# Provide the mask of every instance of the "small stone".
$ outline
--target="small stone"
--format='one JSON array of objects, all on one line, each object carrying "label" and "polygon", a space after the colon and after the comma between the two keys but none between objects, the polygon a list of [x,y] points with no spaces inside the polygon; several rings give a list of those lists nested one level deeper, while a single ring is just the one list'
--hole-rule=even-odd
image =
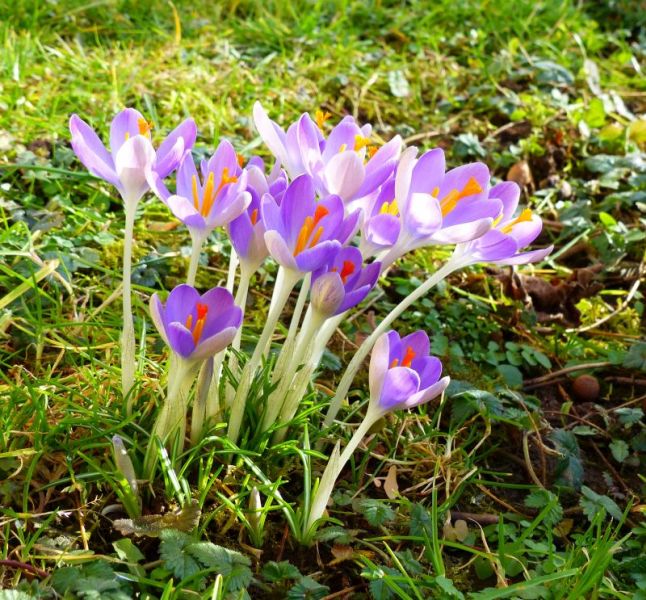
[{"label": "small stone", "polygon": [[575,378],[572,385],[572,394],[579,400],[585,402],[593,402],[598,399],[600,391],[600,384],[595,376],[584,374]]}]

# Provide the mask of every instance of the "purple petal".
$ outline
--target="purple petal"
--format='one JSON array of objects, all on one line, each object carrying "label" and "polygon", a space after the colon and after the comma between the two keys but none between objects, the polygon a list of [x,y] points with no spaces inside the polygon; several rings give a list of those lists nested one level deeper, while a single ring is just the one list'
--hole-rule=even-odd
[{"label": "purple petal", "polygon": [[501,222],[505,222],[511,219],[516,211],[518,205],[520,194],[520,188],[515,182],[507,181],[498,184],[492,187],[489,192],[488,197],[493,199],[497,199],[501,201],[503,209]]},{"label": "purple petal", "polygon": [[442,148],[437,148],[424,153],[419,159],[415,165],[412,173],[411,192],[418,193],[432,194],[434,190],[440,186],[445,174],[445,157]]},{"label": "purple petal", "polygon": [[428,356],[430,351],[430,342],[427,333],[422,330],[418,330],[401,339],[402,354],[405,354],[410,347],[417,357]]},{"label": "purple petal", "polygon": [[521,249],[529,245],[539,236],[542,229],[542,220],[534,214],[531,219],[532,220],[520,222],[514,225],[510,233],[511,236],[515,239],[519,249]]},{"label": "purple petal", "polygon": [[344,286],[341,277],[338,272],[328,272],[315,279],[311,286],[310,299],[312,307],[324,315],[329,316],[337,314],[338,310],[346,295]]},{"label": "purple petal", "polygon": [[390,362],[390,346],[391,338],[398,337],[396,331],[392,330],[378,338],[372,350],[369,371],[369,383],[370,397],[372,401],[378,401],[381,396],[381,392],[385,375],[388,370]]},{"label": "purple petal", "polygon": [[405,212],[410,189],[412,174],[415,163],[415,159],[417,152],[417,147],[410,147],[405,150],[402,155],[399,163],[395,177],[395,195],[401,212]]},{"label": "purple petal", "polygon": [[452,244],[465,242],[477,239],[489,232],[493,224],[493,220],[490,218],[480,220],[442,228],[431,236],[430,240],[436,243],[445,244]]},{"label": "purple petal", "polygon": [[407,231],[414,237],[427,236],[442,228],[442,214],[439,203],[436,198],[429,194],[421,193],[412,193],[407,206],[407,213],[405,216],[404,221]]},{"label": "purple petal", "polygon": [[193,352],[195,345],[192,334],[184,325],[178,322],[168,322],[167,329],[168,340],[170,348],[184,358],[188,358]]},{"label": "purple petal", "polygon": [[316,246],[307,249],[299,253],[295,258],[295,260],[298,270],[304,273],[313,271],[320,268],[324,264],[330,260],[342,245],[337,240],[329,240],[320,242]]},{"label": "purple petal", "polygon": [[289,160],[285,143],[285,134],[269,117],[259,102],[255,102],[253,109],[253,116],[255,124],[259,134],[274,156],[287,168],[289,167]]},{"label": "purple petal", "polygon": [[473,202],[479,200],[486,200],[488,193],[488,185],[490,176],[488,167],[482,163],[472,163],[458,167],[447,172],[439,187],[439,193],[438,197],[441,201],[450,193],[455,190],[459,192],[463,190],[472,178],[476,181],[481,191],[477,193],[466,196],[458,204],[462,202]]},{"label": "purple petal", "polygon": [[487,198],[487,199],[474,201],[467,199],[458,202],[456,208],[447,214],[443,220],[442,227],[448,227],[464,223],[475,221],[486,218],[496,219],[502,214],[502,204],[500,200]]},{"label": "purple petal", "polygon": [[417,393],[413,395],[407,400],[402,408],[412,408],[426,403],[444,392],[450,382],[450,377],[446,376],[436,383],[425,389],[421,390]]},{"label": "purple petal", "polygon": [[360,188],[364,178],[365,172],[363,163],[357,152],[342,152],[332,157],[325,166],[325,176],[326,187],[329,193],[338,195],[344,200],[349,200]]},{"label": "purple petal", "polygon": [[194,352],[191,357],[196,360],[203,360],[213,356],[228,346],[233,340],[238,330],[238,327],[228,327],[216,334],[199,342]]},{"label": "purple petal", "polygon": [[165,313],[164,307],[157,293],[155,293],[151,296],[150,303],[150,313],[154,324],[165,343],[169,344],[166,332]]},{"label": "purple petal", "polygon": [[197,132],[197,128],[193,119],[186,119],[169,134],[159,146],[156,157],[155,169],[163,179],[174,170],[187,152],[192,148],[196,140]]},{"label": "purple petal", "polygon": [[117,114],[112,121],[110,129],[110,148],[112,156],[116,157],[117,153],[123,144],[131,138],[140,134],[139,123],[141,122],[146,123],[146,121],[141,113],[135,109],[131,108],[126,108]]},{"label": "purple petal", "polygon": [[114,165],[113,158],[91,127],[81,119],[77,115],[73,114],[70,119],[69,126],[71,134],[71,144],[74,151],[85,167],[94,175],[114,185],[119,189],[121,186]]},{"label": "purple petal", "polygon": [[299,270],[296,261],[293,256],[291,251],[278,231],[270,230],[265,232],[264,236],[266,246],[270,255],[281,265],[292,270]]},{"label": "purple petal", "polygon": [[388,214],[380,214],[368,220],[364,229],[364,234],[367,241],[371,244],[382,248],[386,248],[395,244],[399,237],[401,228],[400,219],[394,215]]},{"label": "purple petal", "polygon": [[496,264],[505,265],[518,265],[539,262],[541,261],[552,252],[554,247],[552,245],[546,248],[517,254],[508,258],[502,260],[496,261]]},{"label": "purple petal", "polygon": [[[315,194],[312,179],[309,175],[301,175],[292,181],[285,193],[280,208],[283,222],[286,228],[287,241],[290,246],[296,243],[301,228],[305,221],[306,217],[313,215],[315,211],[316,205],[314,198]],[[266,223],[267,230],[271,227]]]},{"label": "purple petal", "polygon": [[385,376],[378,405],[385,410],[392,410],[399,407],[412,397],[419,389],[420,380],[419,376],[414,370],[404,367],[395,367],[388,370]]},{"label": "purple petal", "polygon": [[146,174],[150,169],[155,158],[155,152],[149,140],[145,136],[138,135],[131,138],[122,145],[115,157],[115,168],[123,189],[122,194],[125,200],[134,202],[139,200],[148,189]]},{"label": "purple petal", "polygon": [[201,231],[207,229],[207,223],[203,217],[195,208],[193,203],[183,196],[173,195],[167,199],[166,203],[173,214],[177,218],[188,227]]},{"label": "purple petal", "polygon": [[165,304],[165,313],[164,318],[166,324],[173,322],[185,323],[188,315],[194,313],[196,304],[200,298],[199,293],[190,285],[183,284],[175,287],[170,293]]},{"label": "purple petal", "polygon": [[420,376],[420,388],[427,388],[436,383],[439,379],[442,372],[442,363],[438,358],[431,356],[420,356],[412,361],[411,366]]},{"label": "purple petal", "polygon": [[363,134],[352,117],[347,116],[336,126],[332,129],[326,141],[322,157],[324,162],[327,163],[336,155],[340,153],[343,149],[346,151],[353,151],[355,144],[355,136]]},{"label": "purple petal", "polygon": [[236,152],[229,140],[223,139],[219,144],[214,154],[209,160],[207,166],[208,172],[214,173],[216,183],[221,180],[224,170],[227,169],[229,176],[235,176],[240,169]]}]

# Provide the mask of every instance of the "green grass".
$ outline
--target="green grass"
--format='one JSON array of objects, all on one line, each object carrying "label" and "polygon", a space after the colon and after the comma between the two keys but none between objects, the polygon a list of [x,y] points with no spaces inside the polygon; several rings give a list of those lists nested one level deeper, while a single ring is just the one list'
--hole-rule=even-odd
[{"label": "green grass", "polygon": [[[371,597],[376,598],[645,598],[643,573],[644,399],[643,293],[646,186],[644,159],[644,41],[639,3],[410,1],[256,2],[19,1],[0,3],[0,462],[0,586],[42,597],[68,588],[68,598],[93,588],[106,598],[238,597],[245,586],[253,598]],[[533,177],[524,190],[525,199],[547,222],[540,243],[556,243],[556,252],[543,268],[519,270],[537,279],[511,280],[508,272],[478,267],[456,275],[396,322],[401,331],[425,328],[455,383],[444,403],[387,418],[354,457],[338,483],[329,515],[339,522],[325,527],[315,548],[301,548],[295,540],[305,479],[319,476],[326,461],[304,445],[305,423],[313,449],[319,441],[318,420],[354,344],[378,319],[412,290],[446,255],[439,249],[419,251],[399,263],[370,309],[342,327],[287,442],[271,448],[266,439],[250,438],[233,447],[216,427],[201,445],[159,463],[157,485],[142,484],[143,514],[166,514],[195,497],[203,511],[195,536],[135,537],[130,545],[112,525],[128,487],[114,467],[110,438],[119,433],[140,473],[158,401],[164,394],[164,351],[145,316],[150,293],[181,283],[188,262],[189,237],[155,198],[142,202],[136,226],[135,311],[141,349],[138,412],[126,418],[119,390],[120,301],[112,294],[119,282],[123,212],[110,188],[85,173],[69,148],[67,122],[74,111],[103,131],[116,110],[134,105],[152,119],[159,137],[189,114],[199,123],[199,145],[210,150],[226,135],[245,155],[266,154],[250,123],[251,106],[258,99],[282,125],[317,108],[371,122],[382,141],[400,133],[410,145],[445,148],[451,165],[483,159],[500,180],[526,163]],[[251,346],[262,326],[275,269],[269,265],[256,280],[250,300],[244,344]],[[199,288],[224,282],[229,255],[223,236],[214,235],[197,279]],[[365,409],[367,376],[359,375],[335,435],[348,439]],[[577,395],[572,380],[584,372],[601,382],[600,394],[589,401]],[[384,492],[386,476],[395,477],[400,495]],[[261,501],[260,519],[249,502],[256,488]],[[561,368],[602,364],[560,374]]]}]

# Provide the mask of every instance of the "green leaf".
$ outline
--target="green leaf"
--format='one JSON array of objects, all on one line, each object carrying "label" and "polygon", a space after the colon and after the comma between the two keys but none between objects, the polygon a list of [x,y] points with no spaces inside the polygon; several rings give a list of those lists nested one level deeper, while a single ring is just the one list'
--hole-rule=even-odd
[{"label": "green leaf", "polygon": [[319,600],[328,594],[329,590],[329,587],[319,583],[310,577],[304,577],[287,592],[287,600]]},{"label": "green leaf", "polygon": [[548,490],[539,489],[532,492],[526,497],[524,502],[527,507],[533,508],[541,510],[551,503],[555,503],[553,507],[546,515],[544,521],[547,526],[552,527],[562,520],[563,516],[563,509],[558,501],[557,496]]},{"label": "green leaf", "polygon": [[498,365],[497,369],[502,376],[505,382],[509,387],[516,388],[521,387],[523,383],[523,377],[521,371],[517,367],[512,365],[502,364],[503,365]]},{"label": "green leaf", "polygon": [[364,517],[371,526],[377,527],[382,525],[386,522],[391,521],[395,519],[396,513],[387,505],[381,501],[373,499],[361,499],[356,504],[356,508]]},{"label": "green leaf", "polygon": [[464,599],[464,595],[455,587],[452,580],[447,578],[443,576],[439,576],[434,579],[436,585],[441,589],[443,593],[442,598],[456,598],[460,600]]},{"label": "green leaf", "polygon": [[584,513],[591,522],[598,512],[603,509],[613,518],[620,521],[622,517],[622,512],[616,503],[612,499],[607,496],[598,494],[586,486],[581,486],[581,492],[583,496],[579,501]]},{"label": "green leaf", "polygon": [[271,583],[282,581],[286,579],[298,579],[301,575],[300,571],[288,561],[274,562],[276,561],[271,561],[263,566],[261,574],[264,580]]},{"label": "green leaf", "polygon": [[609,445],[612,455],[615,460],[620,463],[622,462],[629,456],[630,452],[628,444],[624,440],[614,439]]},{"label": "green leaf", "polygon": [[644,411],[640,408],[636,408],[624,407],[615,409],[614,413],[618,416],[619,422],[625,426],[630,426],[641,421],[644,417]]},{"label": "green leaf", "polygon": [[636,369],[646,371],[646,343],[642,342],[632,345],[625,357],[623,364],[624,368]]},{"label": "green leaf", "polygon": [[580,454],[580,450],[576,436],[570,431],[562,429],[555,429],[552,433],[550,437],[554,443],[558,452],[562,455],[557,464],[556,472],[557,476],[566,484],[577,489],[581,487],[584,472],[583,465]]},{"label": "green leaf", "polygon": [[53,574],[51,582],[56,592],[62,596],[72,593],[81,598],[89,600],[128,600],[133,597],[129,585],[122,579],[118,578],[115,572],[107,562],[97,560],[79,567],[65,567],[57,569]]},{"label": "green leaf", "polygon": [[417,503],[412,506],[410,517],[410,535],[420,537],[430,536],[432,529],[432,520],[430,514],[423,505]]},{"label": "green leaf", "polygon": [[192,543],[192,538],[187,534],[176,530],[168,529],[160,532],[161,543],[160,548],[160,557],[164,561],[166,568],[173,572],[175,578],[182,579],[194,575],[202,569],[202,565],[197,560],[186,551],[187,547]]}]

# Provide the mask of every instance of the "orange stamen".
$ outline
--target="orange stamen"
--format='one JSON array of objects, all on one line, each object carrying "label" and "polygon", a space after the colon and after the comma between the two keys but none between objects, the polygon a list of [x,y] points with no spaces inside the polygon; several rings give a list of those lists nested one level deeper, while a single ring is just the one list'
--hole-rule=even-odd
[{"label": "orange stamen", "polygon": [[258,217],[258,210],[257,208],[253,210],[250,217],[251,223],[253,225],[255,225],[257,223]]},{"label": "orange stamen", "polygon": [[364,137],[360,135],[355,135],[355,139],[354,148],[355,151],[358,151],[370,145],[370,139],[366,137]]},{"label": "orange stamen", "polygon": [[324,228],[320,226],[316,231],[309,245],[309,248],[313,248],[318,242],[322,234],[323,234]]},{"label": "orange stamen", "polygon": [[399,359],[395,358],[390,364],[389,368],[391,369],[397,367],[399,363]]},{"label": "orange stamen", "polygon": [[348,278],[353,274],[355,270],[355,266],[353,262],[345,260],[347,261],[343,261],[343,266],[341,271],[340,276],[344,284],[346,283]]},{"label": "orange stamen", "polygon": [[192,314],[189,314],[186,319],[185,325],[186,327],[189,331],[192,330],[192,326],[193,318]]},{"label": "orange stamen", "polygon": [[244,156],[241,154],[237,153],[236,155],[238,164],[241,167],[243,167],[245,160]]},{"label": "orange stamen", "polygon": [[338,152],[341,153],[345,151],[347,147],[347,144],[341,144],[341,146],[339,148]]},{"label": "orange stamen", "polygon": [[[455,189],[450,191],[441,201],[442,216],[445,216],[454,210],[460,200],[466,197],[480,193],[483,191],[481,187],[475,178],[471,176],[461,191]],[[437,194],[433,193],[434,197]]]},{"label": "orange stamen", "polygon": [[331,113],[325,111],[325,112],[321,110],[316,110],[315,115],[315,121],[317,125],[320,129],[323,129],[323,127],[326,121],[332,116]]},{"label": "orange stamen", "polygon": [[318,224],[320,220],[329,214],[329,210],[324,206],[319,204],[316,208],[314,216],[314,225]]},{"label": "orange stamen", "polygon": [[296,256],[305,249],[308,240],[313,230],[314,226],[314,221],[311,216],[307,216],[300,230],[299,234],[297,238],[295,249],[292,255]]},{"label": "orange stamen", "polygon": [[192,175],[192,192],[194,204],[195,209],[199,211],[199,195],[197,179],[196,175]]},{"label": "orange stamen", "polygon": [[204,187],[201,213],[205,218],[210,212],[217,193],[214,193],[214,173],[210,172]]},{"label": "orange stamen", "polygon": [[194,343],[197,345],[201,337],[205,323],[208,312],[208,305],[197,303],[196,307],[197,317],[197,321],[194,328],[192,332],[193,336]]},{"label": "orange stamen", "polygon": [[142,135],[146,135],[150,138],[150,132],[154,126],[152,122],[147,122],[144,118],[139,118],[137,122],[139,134]]},{"label": "orange stamen", "polygon": [[413,349],[409,346],[406,351],[404,358],[402,362],[402,367],[410,367],[413,360],[416,356],[416,354]]},{"label": "orange stamen", "polygon": [[500,229],[501,233],[506,234],[510,233],[515,225],[522,222],[527,222],[531,221],[532,217],[532,213],[530,209],[526,208],[521,213],[518,217],[510,222]]},{"label": "orange stamen", "polygon": [[367,155],[369,159],[373,157],[377,152],[379,148],[377,146],[373,145],[369,145],[367,148]]}]

